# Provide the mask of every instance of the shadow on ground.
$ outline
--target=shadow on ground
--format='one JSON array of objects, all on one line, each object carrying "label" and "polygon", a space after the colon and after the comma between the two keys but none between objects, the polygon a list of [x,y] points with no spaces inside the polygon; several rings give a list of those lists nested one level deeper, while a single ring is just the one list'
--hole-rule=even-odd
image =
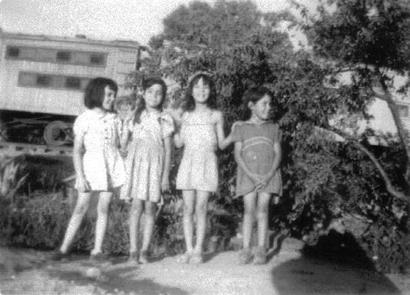
[{"label": "shadow on ground", "polygon": [[104,294],[138,294],[157,295],[161,294],[178,295],[185,295],[189,293],[178,288],[160,285],[148,279],[137,279],[136,268],[134,267],[123,267],[104,272],[106,278],[102,281],[94,280],[86,277],[77,271],[58,270],[50,274],[52,276],[61,280],[72,281],[77,285],[84,286],[92,285],[104,292]]},{"label": "shadow on ground", "polygon": [[291,294],[398,294],[402,294],[389,279],[374,269],[372,261],[368,259],[365,253],[360,247],[352,235],[348,234],[341,235],[335,232],[333,232],[319,241],[315,247],[305,246],[302,251],[302,256],[279,265],[272,270],[272,283],[278,294],[282,295]]}]

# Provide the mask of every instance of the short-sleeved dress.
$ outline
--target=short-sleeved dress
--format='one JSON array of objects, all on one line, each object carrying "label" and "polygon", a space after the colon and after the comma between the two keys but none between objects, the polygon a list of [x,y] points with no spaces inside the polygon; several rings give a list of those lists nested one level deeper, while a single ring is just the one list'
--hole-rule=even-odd
[{"label": "short-sleeved dress", "polygon": [[[249,170],[262,178],[269,173],[276,155],[273,148],[275,142],[280,142],[280,131],[278,125],[272,122],[268,122],[261,124],[257,124],[250,122],[237,122],[233,125],[232,136],[234,142],[241,142],[242,144],[241,156]],[[255,184],[238,164],[237,172],[236,187],[236,196],[242,196],[254,191],[255,189]],[[280,169],[277,170],[277,171],[268,183],[260,192],[274,193],[275,194],[282,195],[282,181]]]},{"label": "short-sleeved dress", "polygon": [[[118,149],[118,139],[117,130],[115,122],[115,114],[109,113],[101,114],[91,110],[87,110],[76,118],[73,128],[75,137],[83,136],[84,151],[83,158],[83,168],[85,176],[93,191],[109,191],[116,187],[121,186],[125,180],[125,175],[124,164]],[[77,182],[75,187],[78,187]]]},{"label": "short-sleeved dress", "polygon": [[142,122],[132,125],[132,140],[128,149],[128,154],[126,160],[126,168],[127,180],[121,191],[121,199],[131,199],[136,198],[142,200],[154,202],[159,202],[161,198],[161,185],[165,153],[163,140],[174,132],[174,125],[172,117],[166,113],[160,113],[143,111],[140,118]]},{"label": "short-sleeved dress", "polygon": [[218,170],[217,157],[215,153],[217,145],[216,123],[212,120],[213,112],[209,111],[200,115],[188,112],[183,115],[181,130],[181,136],[184,142],[184,150],[182,159],[178,171],[176,182],[177,189],[184,190],[197,190],[213,192],[217,192],[218,180]]}]

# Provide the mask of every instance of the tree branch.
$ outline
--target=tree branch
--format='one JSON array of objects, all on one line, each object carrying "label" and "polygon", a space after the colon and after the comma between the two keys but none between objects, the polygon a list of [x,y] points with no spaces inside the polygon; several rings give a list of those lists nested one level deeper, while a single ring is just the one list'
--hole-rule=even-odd
[{"label": "tree branch", "polygon": [[334,133],[340,136],[345,140],[352,143],[355,147],[364,153],[372,162],[378,171],[382,178],[385,184],[386,189],[390,194],[396,198],[410,203],[410,196],[408,196],[402,192],[396,190],[392,184],[390,179],[386,172],[378,160],[371,151],[370,151],[362,144],[357,140],[349,135],[333,127],[328,126],[326,130]]}]

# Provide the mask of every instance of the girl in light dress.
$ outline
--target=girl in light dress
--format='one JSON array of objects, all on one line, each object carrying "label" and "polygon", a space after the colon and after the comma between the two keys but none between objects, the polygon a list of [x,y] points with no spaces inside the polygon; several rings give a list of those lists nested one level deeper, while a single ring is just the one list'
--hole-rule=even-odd
[{"label": "girl in light dress", "polygon": [[[245,121],[239,121],[234,123],[230,137],[235,143],[234,153],[238,168],[236,183],[236,196],[243,196],[244,205],[243,228],[243,248],[239,253],[239,264],[245,264],[249,263],[253,260],[253,264],[264,264],[267,260],[266,245],[268,226],[268,213],[270,201],[273,195],[276,204],[282,192],[282,181],[279,166],[281,158],[280,130],[278,125],[270,120],[270,113],[273,96],[271,92],[265,87],[256,87],[249,90],[244,94],[243,101],[244,105],[250,110],[250,118]],[[258,233],[257,236],[257,246],[254,252],[251,251],[250,245],[253,226],[256,215]]]},{"label": "girl in light dress", "polygon": [[125,179],[124,164],[119,152],[119,139],[115,122],[115,115],[112,109],[118,88],[116,83],[110,79],[102,78],[95,78],[89,82],[85,90],[84,101],[87,110],[76,118],[74,125],[74,139],[73,158],[76,175],[76,182],[75,186],[78,191],[77,201],[66,231],[63,242],[58,251],[54,253],[52,259],[59,260],[68,256],[68,252],[77,231],[89,206],[92,195],[98,194],[97,218],[95,232],[95,243],[90,258],[97,261],[105,260],[106,256],[102,252],[102,245],[106,230],[108,217],[108,212],[113,190],[123,184]]},{"label": "girl in light dress", "polygon": [[[218,181],[218,166],[215,152],[217,148],[224,149],[229,143],[229,139],[225,138],[223,129],[224,121],[222,113],[215,109],[216,103],[216,95],[215,86],[209,74],[205,72],[198,72],[190,78],[186,93],[184,109],[180,122],[180,131],[174,136],[176,148],[184,146],[183,156],[179,168],[176,181],[176,188],[182,191],[184,204],[183,221],[184,235],[186,246],[186,252],[178,259],[182,263],[203,263],[203,244],[206,230],[207,205],[210,194],[217,191]],[[196,216],[196,242],[194,247],[193,240],[194,224],[193,220],[194,212]]]},{"label": "girl in light dress", "polygon": [[[147,78],[143,84],[143,99],[135,111],[135,118],[130,130],[122,140],[122,149],[129,144],[126,160],[126,168],[127,180],[121,191],[121,199],[130,199],[132,201],[129,220],[130,240],[129,261],[136,263],[145,263],[149,262],[149,255],[148,251],[153,231],[157,207],[157,203],[161,201],[161,193],[165,191],[169,190],[169,180],[171,149],[171,136],[174,130],[174,126],[172,117],[161,110],[166,96],[167,88],[163,80],[158,78]],[[140,219],[144,211],[144,227],[142,244],[140,252],[138,248],[138,235],[140,224]],[[133,137],[130,142],[130,135]]]}]

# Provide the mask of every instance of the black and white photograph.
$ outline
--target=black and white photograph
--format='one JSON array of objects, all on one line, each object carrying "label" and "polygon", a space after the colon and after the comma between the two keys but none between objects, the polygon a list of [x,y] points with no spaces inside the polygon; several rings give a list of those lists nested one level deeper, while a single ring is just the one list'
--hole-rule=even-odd
[{"label": "black and white photograph", "polygon": [[243,295],[410,294],[410,0],[0,0],[0,294],[93,295]]}]

